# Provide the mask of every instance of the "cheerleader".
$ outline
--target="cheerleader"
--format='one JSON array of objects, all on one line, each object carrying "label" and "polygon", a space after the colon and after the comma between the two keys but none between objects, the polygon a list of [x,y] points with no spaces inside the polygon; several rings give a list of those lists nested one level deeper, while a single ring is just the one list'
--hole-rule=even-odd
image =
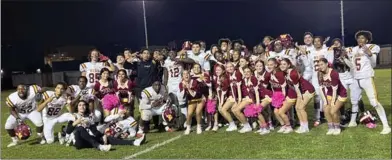
[{"label": "cheerleader", "polygon": [[[271,107],[269,107],[272,101],[271,97],[272,99],[273,92],[265,87],[263,87],[265,86],[261,83],[258,84],[258,89],[260,100],[260,105],[256,105],[256,107],[261,107],[262,110]],[[269,122],[267,123],[265,120],[264,116],[260,113],[258,113],[257,116],[260,126],[260,129],[255,132],[261,134],[259,135],[264,135],[270,133],[270,130],[273,130],[272,124]],[[271,121],[270,119],[268,120]]]},{"label": "cheerleader", "polygon": [[305,133],[309,132],[307,114],[306,110],[306,106],[313,97],[315,92],[315,90],[312,84],[308,81],[301,77],[299,73],[294,67],[291,62],[288,58],[285,58],[280,61],[280,70],[286,73],[286,79],[289,85],[289,87],[295,90],[297,96],[297,100],[295,106],[298,118],[300,122],[300,128],[295,132],[300,133]]},{"label": "cheerleader", "polygon": [[339,73],[328,66],[328,60],[325,58],[321,58],[318,63],[319,70],[318,73],[318,79],[320,87],[319,89],[321,94],[322,99],[324,103],[324,113],[328,123],[328,130],[327,135],[339,135],[341,131],[340,126],[340,117],[339,110],[344,104],[347,98],[347,92],[341,82],[339,78]]},{"label": "cheerleader", "polygon": [[[95,106],[103,106],[101,105],[103,97],[108,94],[113,94],[115,93],[113,87],[112,81],[110,77],[109,76],[110,74],[109,69],[105,68],[103,68],[100,72],[100,80],[95,83],[94,88],[96,98],[98,99]],[[111,113],[106,109],[104,107],[104,117],[108,116]]]},{"label": "cheerleader", "polygon": [[120,100],[122,105],[123,105],[130,110],[130,114],[133,118],[134,110],[132,103],[133,101],[132,93],[131,92],[133,88],[133,83],[127,77],[126,70],[122,69],[119,69],[117,73],[117,77],[118,77],[116,81],[114,81],[113,87],[116,93]]},{"label": "cheerleader", "polygon": [[199,88],[198,87],[199,85],[197,81],[192,79],[189,71],[185,70],[182,73],[182,80],[180,84],[179,83],[180,93],[181,95],[186,97],[188,101],[188,106],[186,120],[186,129],[184,133],[186,135],[190,134],[191,128],[191,124],[192,116],[196,109],[197,132],[197,134],[201,134],[202,132],[201,124],[202,112],[204,106],[204,102],[202,99],[202,95]]},{"label": "cheerleader", "polygon": [[[257,60],[255,64],[255,69],[254,74],[258,81],[259,86],[259,90],[260,90],[260,86],[264,87],[262,88],[267,88],[271,85],[269,83],[271,76],[271,72],[269,72],[266,70],[264,62],[261,60]],[[272,123],[271,115],[272,116],[271,108],[267,106],[263,106],[266,111],[267,115],[264,115],[267,117],[268,121],[269,128],[270,130],[274,130]],[[259,96],[262,98],[263,98],[263,96]],[[272,96],[268,97],[271,98]]]},{"label": "cheerleader", "polygon": [[234,68],[234,64],[230,62],[226,64],[226,68],[228,79],[229,77],[229,82],[230,86],[227,99],[223,105],[219,107],[219,111],[224,118],[229,122],[229,127],[225,130],[228,131],[233,131],[237,130],[237,127],[228,111],[230,108],[236,105],[240,102],[241,102],[241,88],[242,76],[240,72]]},{"label": "cheerleader", "polygon": [[257,77],[253,76],[252,72],[249,68],[245,68],[244,71],[244,78],[242,81],[242,96],[245,97],[240,100],[242,101],[238,101],[237,105],[235,105],[232,109],[232,111],[238,120],[243,124],[243,128],[238,132],[243,133],[244,133],[252,131],[252,128],[248,122],[242,111],[246,106],[254,103],[255,104],[259,105],[260,99],[258,89],[258,84]]},{"label": "cheerleader", "polygon": [[290,108],[292,106],[295,104],[297,96],[294,90],[288,87],[285,78],[285,73],[278,68],[279,63],[278,62],[275,58],[272,58],[268,60],[268,66],[271,71],[272,69],[270,82],[273,93],[272,101],[272,105],[275,107],[274,112],[276,117],[282,126],[278,131],[278,133],[289,133],[293,131],[293,130],[290,124],[290,121],[286,113]]},{"label": "cheerleader", "polygon": [[[222,108],[223,105],[227,98],[227,94],[229,89],[230,84],[229,79],[226,75],[224,66],[220,65],[216,65],[214,69],[215,73],[213,77],[213,82],[216,93],[216,98],[218,101],[218,108]],[[218,129],[218,113],[215,112],[214,117],[214,126],[212,130],[215,131],[219,130]]]},{"label": "cheerleader", "polygon": [[238,68],[242,75],[244,75],[244,69],[247,68],[248,68],[249,63],[247,59],[243,57],[241,57],[239,61],[239,68]]}]

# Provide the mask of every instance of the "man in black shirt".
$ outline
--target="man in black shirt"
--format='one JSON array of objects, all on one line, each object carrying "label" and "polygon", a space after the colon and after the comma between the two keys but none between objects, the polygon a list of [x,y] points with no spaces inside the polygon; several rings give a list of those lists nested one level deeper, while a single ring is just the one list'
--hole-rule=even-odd
[{"label": "man in black shirt", "polygon": [[132,54],[130,49],[124,49],[124,52],[123,52],[125,60],[126,60],[123,65],[124,69],[125,69],[130,72],[129,75],[130,80],[134,81],[137,75],[136,70],[136,62],[138,62],[137,55],[138,52],[133,53]]}]

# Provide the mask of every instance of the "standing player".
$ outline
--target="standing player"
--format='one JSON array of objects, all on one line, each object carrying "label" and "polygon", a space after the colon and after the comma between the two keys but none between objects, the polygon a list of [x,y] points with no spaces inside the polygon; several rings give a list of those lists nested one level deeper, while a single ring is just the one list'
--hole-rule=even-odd
[{"label": "standing player", "polygon": [[[323,46],[323,41],[324,41],[323,37],[317,36],[314,39],[314,50],[311,50],[309,54],[307,54],[307,58],[312,68],[312,73],[311,82],[314,87],[314,88],[319,88],[318,78],[317,76],[319,68],[318,67],[318,63],[320,58],[326,58],[330,64],[332,64],[334,58],[333,54],[327,52],[327,48]],[[320,113],[322,110],[323,102],[320,98],[320,90],[316,89],[316,93],[314,101],[314,105],[315,109],[314,115],[315,121],[314,126],[318,126],[320,123]]]},{"label": "standing player", "polygon": [[208,72],[210,71],[210,67],[209,58],[210,56],[206,54],[207,53],[201,51],[200,48],[201,46],[199,42],[194,42],[192,45],[192,51],[187,53],[187,58],[189,58],[195,61],[195,63],[199,63],[203,70],[204,71]]},{"label": "standing player", "polygon": [[115,68],[111,60],[107,57],[101,54],[97,49],[94,49],[90,52],[89,57],[90,62],[87,62],[80,64],[80,69],[81,75],[87,77],[88,82],[87,83],[87,87],[91,88],[94,86],[95,82],[99,80],[99,75],[102,68],[107,68],[111,71],[113,72],[115,69]]},{"label": "standing player", "polygon": [[14,128],[19,124],[23,122],[26,118],[33,122],[36,127],[37,135],[42,138],[43,125],[41,113],[36,110],[37,106],[36,100],[39,100],[41,92],[42,92],[40,87],[36,85],[28,86],[21,84],[17,86],[17,91],[10,94],[6,99],[6,103],[8,107],[10,107],[10,115],[6,121],[5,128],[13,141],[6,147],[11,147],[17,145],[18,139],[15,133]]},{"label": "standing player", "polygon": [[178,101],[178,105],[180,106],[182,114],[187,115],[187,109],[185,105],[185,101],[184,97],[181,97],[180,94],[179,87],[178,87],[181,82],[182,77],[181,76],[182,73],[184,69],[182,64],[180,63],[176,57],[176,52],[172,51],[169,52],[169,56],[165,61],[163,68],[164,66],[164,77],[163,82],[164,86],[167,86],[168,93],[171,94],[175,95]]},{"label": "standing player", "polygon": [[[369,31],[358,31],[355,35],[356,41],[357,39],[358,46],[354,47],[351,54],[352,58],[352,63],[355,64],[354,74],[354,78],[357,82],[359,87],[358,90],[365,90],[366,95],[369,99],[370,103],[376,110],[378,114],[383,125],[383,129],[381,134],[388,134],[392,131],[388,124],[386,114],[384,109],[377,99],[377,93],[374,82],[373,77],[374,79],[374,71],[373,69],[376,65],[377,55],[380,51],[380,46],[373,44],[369,44],[372,40],[372,33]],[[356,97],[360,97],[361,92],[356,92]]]},{"label": "standing player", "polygon": [[[37,111],[39,112],[43,112],[44,134],[45,140],[46,138],[46,143],[50,144],[54,142],[54,127],[56,123],[61,123],[69,121],[73,121],[75,120],[74,116],[70,113],[65,113],[61,114],[61,110],[66,106],[68,106],[66,108],[70,111],[70,105],[67,101],[67,97],[65,95],[66,84],[61,82],[60,82],[55,85],[55,91],[47,91],[43,93],[43,100],[44,100],[38,107]],[[45,144],[45,141],[42,141],[41,144]]]}]

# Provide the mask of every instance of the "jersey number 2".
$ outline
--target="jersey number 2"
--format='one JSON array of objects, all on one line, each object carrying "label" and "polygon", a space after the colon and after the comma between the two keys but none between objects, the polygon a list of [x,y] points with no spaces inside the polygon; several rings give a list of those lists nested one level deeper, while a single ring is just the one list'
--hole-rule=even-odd
[{"label": "jersey number 2", "polygon": [[170,69],[171,78],[172,77],[178,77],[179,75],[179,68],[173,68],[175,69]]},{"label": "jersey number 2", "polygon": [[359,57],[355,59],[356,70],[359,71],[361,68],[361,64],[360,63],[361,57]]},{"label": "jersey number 2", "polygon": [[99,74],[100,73],[89,73],[88,78],[89,76],[89,83],[95,83],[95,80],[98,80]]}]

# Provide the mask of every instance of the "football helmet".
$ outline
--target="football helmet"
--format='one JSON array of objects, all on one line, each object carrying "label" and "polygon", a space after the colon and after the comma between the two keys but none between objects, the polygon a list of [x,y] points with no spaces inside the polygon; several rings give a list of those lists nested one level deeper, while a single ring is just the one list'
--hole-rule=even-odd
[{"label": "football helmet", "polygon": [[174,105],[173,103],[172,105],[168,105],[164,110],[162,113],[162,117],[165,122],[168,123],[173,123],[176,117],[176,112],[173,105]]},{"label": "football helmet", "polygon": [[283,47],[287,49],[292,47],[293,45],[293,39],[290,34],[284,34],[280,35],[277,39],[280,41],[281,41]]},{"label": "football helmet", "polygon": [[14,130],[15,130],[15,133],[18,138],[18,139],[23,140],[24,140],[28,139],[31,135],[32,133],[30,128],[27,124],[23,123],[19,124]]}]

